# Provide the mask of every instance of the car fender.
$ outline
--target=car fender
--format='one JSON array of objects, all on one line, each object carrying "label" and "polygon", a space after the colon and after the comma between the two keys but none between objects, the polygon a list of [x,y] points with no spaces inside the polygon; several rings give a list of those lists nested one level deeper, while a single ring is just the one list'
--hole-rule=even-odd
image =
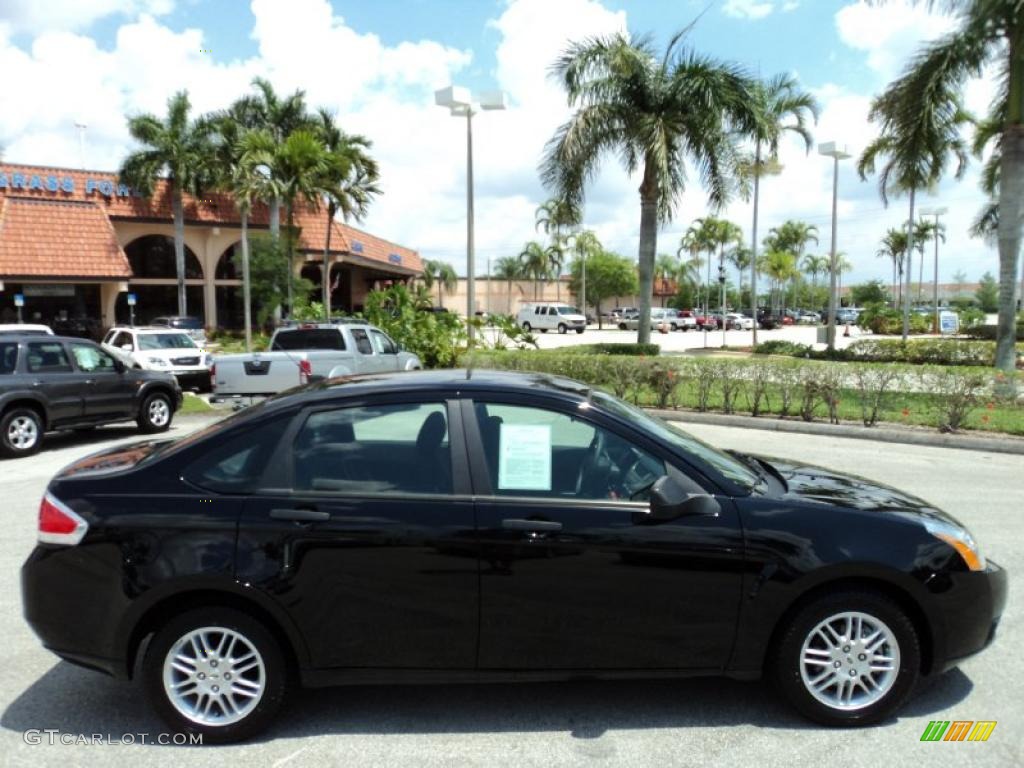
[{"label": "car fender", "polygon": [[35,406],[42,412],[44,421],[48,426],[49,422],[49,404],[45,394],[37,390],[19,389],[15,389],[0,394],[0,413],[4,412],[11,404],[18,403],[30,403]]},{"label": "car fender", "polygon": [[160,390],[165,391],[171,398],[172,402],[172,406],[176,411],[180,405],[180,400],[176,395],[176,391],[177,385],[172,374],[167,374],[168,380],[156,379],[151,379],[142,381],[136,394],[136,405],[141,406],[144,401],[150,394],[156,390]]},{"label": "car fender", "polygon": [[336,365],[330,369],[327,378],[334,378],[354,375],[349,365]]}]

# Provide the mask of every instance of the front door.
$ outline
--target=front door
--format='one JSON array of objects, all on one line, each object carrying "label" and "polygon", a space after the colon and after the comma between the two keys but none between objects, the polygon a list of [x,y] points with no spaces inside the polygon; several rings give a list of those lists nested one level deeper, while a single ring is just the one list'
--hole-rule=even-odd
[{"label": "front door", "polygon": [[316,409],[299,418],[271,461],[267,489],[247,498],[240,527],[240,552],[255,552],[256,556],[239,557],[237,579],[270,592],[288,610],[308,644],[314,665],[320,668],[470,669],[475,665],[479,611],[478,567],[473,515],[458,408],[452,420],[447,402],[389,402]]},{"label": "front door", "polygon": [[352,328],[351,334],[356,347],[356,361],[357,371],[361,373],[370,373],[391,370],[381,355],[377,354],[373,344],[366,330],[359,328]]},{"label": "front door", "polygon": [[558,405],[526,405],[496,398],[464,410],[470,427],[469,455],[480,454],[485,459],[472,465],[481,551],[481,627],[479,663],[482,669],[721,669],[730,655],[741,591],[742,539],[735,508],[729,499],[720,497],[721,511],[717,517],[689,517],[658,525],[648,523],[646,494],[654,480],[668,472],[693,493],[705,492],[638,436],[618,431],[585,411],[563,412]]},{"label": "front door", "polygon": [[125,375],[123,368],[119,371],[112,356],[95,344],[84,342],[73,342],[69,344],[76,367],[83,376],[86,418],[102,419],[132,416],[135,403],[135,385],[132,378]]}]

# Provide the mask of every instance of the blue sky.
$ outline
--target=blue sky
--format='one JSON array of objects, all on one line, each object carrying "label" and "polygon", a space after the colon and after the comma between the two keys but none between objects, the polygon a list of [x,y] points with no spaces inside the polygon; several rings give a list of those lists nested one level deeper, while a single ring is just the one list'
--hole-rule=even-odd
[{"label": "blue sky", "polygon": [[[382,167],[384,194],[373,206],[365,227],[464,269],[464,138],[457,126],[432,103],[432,91],[453,81],[477,89],[500,87],[509,94],[509,111],[483,115],[476,120],[477,241],[482,260],[516,253],[534,233],[532,212],[545,196],[535,169],[546,139],[568,114],[561,92],[545,77],[546,67],[569,40],[622,28],[652,35],[659,47],[679,28],[698,19],[689,40],[701,52],[740,63],[765,75],[793,71],[822,104],[817,141],[839,140],[859,153],[875,134],[866,118],[870,101],[901,69],[920,42],[948,31],[954,22],[898,0],[872,8],[860,0],[383,0],[105,0],[98,4],[73,0],[4,0],[0,5],[0,71],[5,72],[5,102],[18,107],[0,110],[0,144],[11,162],[115,168],[131,147],[123,115],[142,111],[161,112],[169,94],[186,87],[198,112],[222,107],[247,90],[253,75],[268,77],[281,92],[303,87],[311,104],[335,111],[343,127],[369,135]],[[765,182],[761,232],[793,216],[819,226],[822,253],[830,237],[831,165],[791,140],[782,149],[783,175]],[[875,252],[886,227],[899,225],[906,215],[903,200],[883,209],[873,183],[859,182],[849,161],[840,171],[840,247],[855,264],[854,281],[889,274]],[[610,248],[635,257],[639,219],[635,179],[629,179],[611,158],[589,192],[586,222]],[[962,267],[972,279],[997,265],[994,250],[966,236],[967,226],[982,202],[975,165],[962,183],[944,182],[933,194],[951,209],[942,280]],[[692,179],[674,222],[662,230],[658,249],[672,254],[690,220],[708,213],[701,186]],[[973,83],[968,90],[968,106],[983,112],[995,88],[990,80]],[[749,204],[737,200],[722,213],[748,229],[751,213]],[[79,152],[74,122],[88,123],[85,158]]]}]

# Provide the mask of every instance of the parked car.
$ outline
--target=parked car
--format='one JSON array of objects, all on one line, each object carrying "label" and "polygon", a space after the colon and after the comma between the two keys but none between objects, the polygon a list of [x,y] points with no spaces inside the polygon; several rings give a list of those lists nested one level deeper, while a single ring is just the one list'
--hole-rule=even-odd
[{"label": "parked car", "polygon": [[583,314],[576,308],[566,304],[556,303],[529,303],[523,305],[518,311],[516,317],[516,323],[526,331],[538,330],[545,334],[548,330],[556,330],[563,335],[572,329],[578,334],[584,333],[587,321]]},{"label": "parked car", "polygon": [[[857,308],[840,307],[836,309],[836,319],[837,325],[849,324],[854,325],[858,322],[860,312]],[[828,314],[827,309],[822,315],[821,323],[828,325]]]},{"label": "parked car", "polygon": [[120,350],[131,360],[132,366],[146,370],[163,371],[173,374],[183,389],[198,389],[203,392],[210,391],[210,369],[213,359],[186,331],[167,328],[116,326],[109,330],[101,344],[109,351]]},{"label": "parked car", "polygon": [[178,330],[184,330],[201,346],[205,347],[207,342],[205,328],[201,319],[196,317],[188,316],[162,316],[153,319],[150,324],[151,326],[172,328]]},{"label": "parked car", "polygon": [[726,327],[730,330],[752,330],[754,325],[753,320],[745,315],[738,313],[730,313],[726,315]]},{"label": "parked car", "polygon": [[206,744],[250,738],[272,724],[292,679],[306,685],[390,682],[515,680],[720,675],[749,680],[764,675],[801,714],[830,726],[859,726],[891,719],[923,676],[937,675],[992,643],[1006,602],[1007,572],[988,560],[963,524],[924,500],[862,478],[786,460],[720,451],[630,405],[578,382],[531,373],[450,370],[362,377],[302,389],[245,410],[184,439],[119,445],[64,467],[50,482],[40,505],[37,546],[21,569],[23,614],[45,647],[64,658],[140,684],[171,732],[201,733]]},{"label": "parked car", "polygon": [[801,309],[796,311],[796,316],[795,321],[799,324],[811,325],[821,323],[821,315],[818,313],[811,310],[805,310]]},{"label": "parked car", "polygon": [[718,330],[720,327],[720,321],[717,315],[711,313],[707,314],[697,314],[695,318],[696,322],[696,327],[700,330]]},{"label": "parked car", "polygon": [[0,336],[0,455],[11,458],[30,455],[40,450],[45,432],[59,430],[82,430],[105,424],[135,420],[142,432],[161,432],[169,428],[174,414],[182,404],[182,392],[174,378],[168,374],[129,369],[94,342],[74,337],[26,334]]},{"label": "parked car", "polygon": [[16,335],[20,336],[37,335],[54,335],[53,331],[49,326],[41,324],[0,324],[0,336],[11,336]]},{"label": "parked car", "polygon": [[379,328],[362,322],[347,320],[343,322],[290,324],[276,329],[270,340],[269,351],[215,356],[210,372],[214,398],[267,396],[319,379],[360,374],[413,370],[423,367],[417,355],[404,350]]},{"label": "parked car", "polygon": [[[660,330],[664,328],[666,332],[679,330],[684,323],[677,310],[670,308],[651,307],[650,324],[652,330]],[[639,310],[636,314],[632,314],[619,320],[618,325],[619,330],[637,330],[639,326]]]},{"label": "parked car", "polygon": [[692,330],[697,330],[698,325],[696,316],[694,312],[690,310],[678,310],[678,320],[680,329],[685,332]]}]

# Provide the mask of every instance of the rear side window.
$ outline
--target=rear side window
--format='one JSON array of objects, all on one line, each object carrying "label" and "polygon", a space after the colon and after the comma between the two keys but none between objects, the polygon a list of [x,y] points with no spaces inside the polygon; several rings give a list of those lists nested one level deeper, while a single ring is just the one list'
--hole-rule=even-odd
[{"label": "rear side window", "polygon": [[351,331],[353,339],[355,342],[357,350],[362,354],[373,354],[373,349],[366,331],[361,329],[352,329]]},{"label": "rear side window", "polygon": [[29,371],[35,373],[63,373],[73,371],[63,345],[58,342],[33,342],[28,345],[28,351],[27,362]]},{"label": "rear side window", "polygon": [[18,344],[14,342],[4,342],[0,341],[0,375],[7,374],[12,374],[16,369],[18,353]]},{"label": "rear side window", "polygon": [[261,477],[268,461],[290,420],[291,416],[279,416],[271,420],[240,430],[226,439],[220,436],[215,440],[211,440],[211,450],[205,452],[184,470],[183,476],[186,480],[206,490],[223,493],[247,493],[252,491]]},{"label": "rear side window", "polygon": [[341,333],[335,329],[294,329],[296,330],[279,331],[274,339],[272,350],[310,350],[314,349],[327,350],[345,350],[345,345]]}]

